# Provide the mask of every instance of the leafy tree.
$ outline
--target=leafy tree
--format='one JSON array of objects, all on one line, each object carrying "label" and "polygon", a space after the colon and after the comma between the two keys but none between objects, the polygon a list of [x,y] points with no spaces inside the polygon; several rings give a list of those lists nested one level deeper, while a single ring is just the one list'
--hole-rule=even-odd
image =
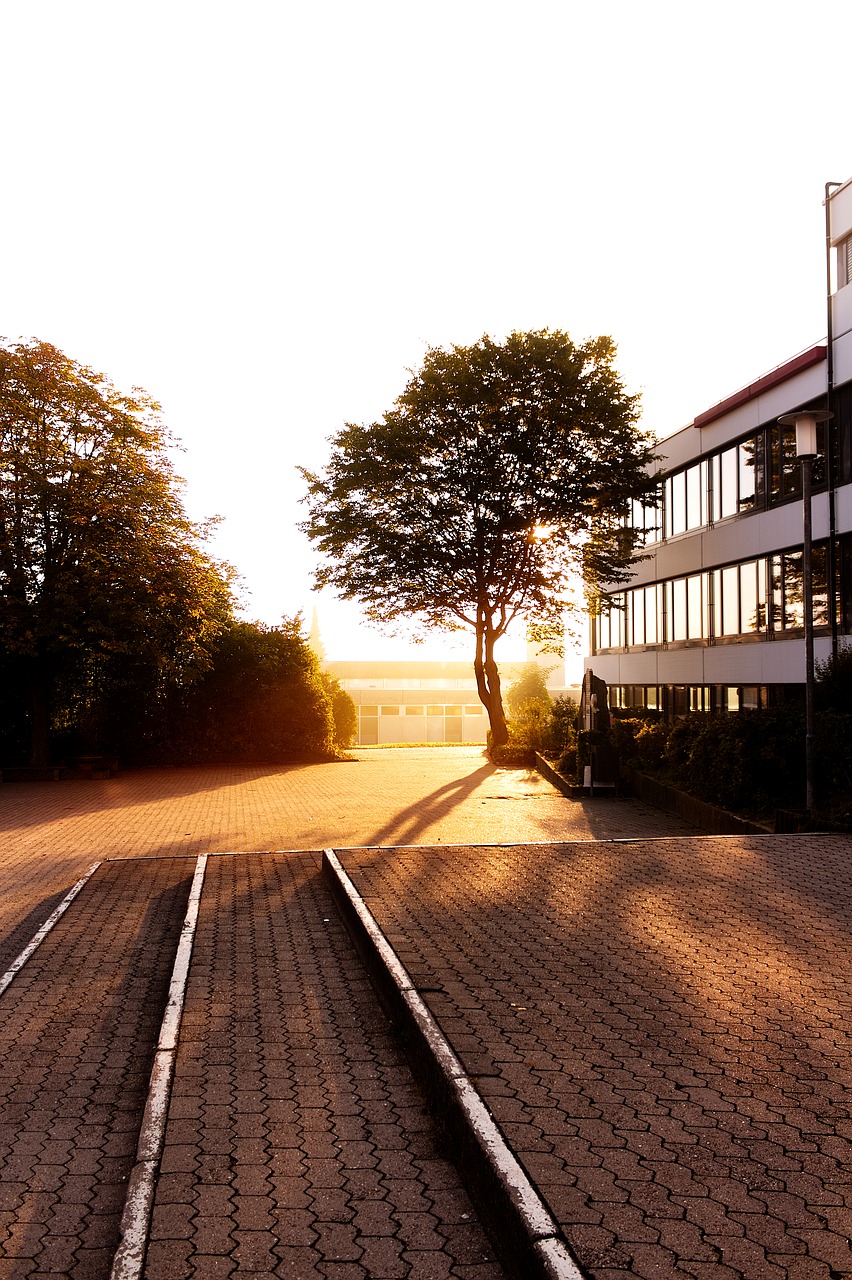
[{"label": "leafy tree", "polygon": [[593,594],[605,583],[625,581],[636,554],[637,536],[624,520],[630,498],[651,498],[653,487],[645,470],[653,452],[637,426],[638,398],[627,394],[613,366],[615,347],[605,336],[577,345],[561,330],[511,334],[502,345],[485,336],[473,346],[431,350],[390,411],[371,425],[348,424],[332,439],[331,458],[322,474],[305,471],[309,516],[303,527],[325,557],[316,582],[362,602],[372,619],[385,624],[415,617],[428,627],[473,629],[478,694],[489,715],[493,745],[508,741],[494,645],[520,615],[533,622],[538,638],[559,635],[568,588],[579,573]]},{"label": "leafy tree", "polygon": [[547,674],[538,663],[532,662],[525,664],[507,691],[506,702],[510,716],[516,715],[525,705],[532,704],[539,705],[549,716],[552,703],[552,699],[547,686]]},{"label": "leafy tree", "polygon": [[202,762],[243,761],[285,762],[304,758],[327,759],[335,755],[335,728],[331,697],[317,659],[302,634],[301,618],[285,619],[279,627],[232,620],[211,646],[209,670],[191,684],[173,692],[166,733],[155,749],[156,759]]},{"label": "leafy tree", "polygon": [[167,454],[169,438],[159,419],[159,406],[141,390],[124,396],[102,375],[72,360],[50,344],[35,341],[0,344],[0,637],[7,675],[21,691],[28,719],[30,763],[40,766],[49,762],[51,723],[69,719],[98,700],[122,666],[144,666],[160,679],[186,679],[206,665],[208,644],[231,615],[230,571],[212,560],[203,548],[206,529],[188,520]]},{"label": "leafy tree", "polygon": [[323,682],[331,701],[334,724],[334,735],[335,745],[339,748],[346,748],[351,744],[357,733],[358,725],[358,717],[356,705],[350,694],[342,686],[339,680],[327,672],[322,672]]}]

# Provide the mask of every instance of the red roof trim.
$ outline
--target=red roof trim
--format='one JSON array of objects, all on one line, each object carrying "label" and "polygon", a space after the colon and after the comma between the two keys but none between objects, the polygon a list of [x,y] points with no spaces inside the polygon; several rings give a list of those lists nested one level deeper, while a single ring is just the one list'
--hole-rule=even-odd
[{"label": "red roof trim", "polygon": [[746,403],[760,394],[782,383],[797,373],[819,363],[826,358],[826,346],[815,346],[773,370],[752,384],[748,385],[695,418],[692,424],[696,428],[705,426],[737,407]]}]

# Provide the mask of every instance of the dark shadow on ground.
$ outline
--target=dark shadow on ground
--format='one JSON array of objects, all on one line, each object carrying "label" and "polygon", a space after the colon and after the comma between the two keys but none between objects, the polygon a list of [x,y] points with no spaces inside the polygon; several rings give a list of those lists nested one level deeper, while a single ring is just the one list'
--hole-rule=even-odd
[{"label": "dark shadow on ground", "polygon": [[456,806],[470,796],[486,778],[497,772],[493,765],[487,764],[478,768],[466,776],[441,787],[398,812],[372,834],[366,842],[367,846],[382,845],[403,845],[412,844],[436,822],[448,815]]}]

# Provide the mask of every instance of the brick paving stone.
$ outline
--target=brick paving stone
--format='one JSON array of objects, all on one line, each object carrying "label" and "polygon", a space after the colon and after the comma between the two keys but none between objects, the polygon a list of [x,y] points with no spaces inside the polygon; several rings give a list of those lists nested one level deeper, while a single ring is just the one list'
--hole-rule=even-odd
[{"label": "brick paving stone", "polygon": [[[206,1280],[208,1258],[226,1259],[232,1270],[219,1269],[215,1275],[387,1278],[424,1274],[422,1259],[429,1258],[432,1276],[463,1277],[494,1280],[503,1275],[455,1170],[437,1150],[429,1116],[322,879],[316,853],[293,853],[213,857],[208,864],[189,978],[159,1185],[155,1200],[145,1280]],[[417,1271],[408,1256],[411,1250],[420,1256]]]},{"label": "brick paving stone", "polygon": [[0,1278],[26,1274],[13,1259],[32,1258],[35,1270],[82,1280],[107,1275],[116,1244],[127,1179],[133,1164],[138,1128],[193,864],[182,859],[140,864],[131,872],[124,863],[105,864],[0,999],[0,1201],[10,1210],[0,1229]]},{"label": "brick paving stone", "polygon": [[852,1276],[850,1243],[852,958],[848,904],[852,896],[852,838],[747,836],[518,847],[340,851],[342,861],[386,934],[406,956],[423,995],[463,1062],[493,1065],[475,1081],[593,1280],[627,1276],[733,1276],[746,1280],[821,1275],[830,1280]]},{"label": "brick paving stone", "polygon": [[73,884],[96,859],[185,856],[211,852],[313,849],[381,844],[452,843],[584,839],[691,832],[687,825],[630,799],[567,801],[533,771],[496,769],[485,760],[480,747],[361,751],[356,762],[284,767],[235,766],[129,770],[110,780],[0,784],[4,842],[0,855],[0,973],[6,969]]}]

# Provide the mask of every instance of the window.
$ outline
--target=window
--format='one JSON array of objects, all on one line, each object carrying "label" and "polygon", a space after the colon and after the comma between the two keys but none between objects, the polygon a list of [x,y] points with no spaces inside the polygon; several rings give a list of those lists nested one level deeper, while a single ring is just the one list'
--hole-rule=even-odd
[{"label": "window", "polygon": [[738,511],[752,510],[755,506],[759,489],[759,481],[762,475],[762,452],[763,440],[762,435],[743,442],[737,446],[738,462]]},{"label": "window", "polygon": [[660,628],[659,623],[659,593],[656,584],[643,589],[645,598],[645,644],[652,645],[659,643]]},{"label": "window", "polygon": [[705,507],[704,492],[706,488],[706,464],[700,463],[687,468],[685,473],[686,495],[686,530],[700,528],[705,521]]},{"label": "window", "polygon": [[621,648],[624,644],[625,607],[619,608],[615,602],[625,603],[626,593],[621,593],[602,602],[601,610],[596,619],[597,643],[597,649]]},{"label": "window", "polygon": [[706,603],[707,605],[706,575],[698,574],[687,578],[675,579],[669,585],[669,638],[673,641],[682,641],[690,639],[699,639],[707,635]]},{"label": "window", "polygon": [[766,627],[766,598],[765,575],[763,569],[764,561],[751,561],[740,566],[740,626],[742,632],[757,632],[764,631]]},{"label": "window", "polygon": [[674,641],[687,639],[686,596],[686,579],[678,579],[669,584],[670,603],[669,614],[669,638]]},{"label": "window", "polygon": [[852,236],[849,236],[838,244],[837,249],[837,288],[842,288],[852,283]]},{"label": "window", "polygon": [[666,523],[668,536],[674,536],[686,532],[686,481],[685,472],[681,471],[675,473],[666,480]]},{"label": "window", "polygon": [[715,495],[714,516],[717,520],[726,518],[737,513],[738,509],[738,450],[736,446],[721,453],[714,461],[714,489]]}]

